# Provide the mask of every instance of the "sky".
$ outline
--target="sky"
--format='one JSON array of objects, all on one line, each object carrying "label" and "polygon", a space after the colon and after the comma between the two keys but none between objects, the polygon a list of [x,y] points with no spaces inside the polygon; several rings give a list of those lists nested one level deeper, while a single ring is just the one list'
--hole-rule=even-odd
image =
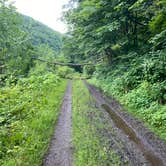
[{"label": "sky", "polygon": [[31,17],[45,24],[51,28],[62,33],[65,33],[67,30],[66,25],[61,21],[60,20],[61,14],[63,10],[62,7],[70,1],[68,0],[14,0],[17,11],[23,14]]}]

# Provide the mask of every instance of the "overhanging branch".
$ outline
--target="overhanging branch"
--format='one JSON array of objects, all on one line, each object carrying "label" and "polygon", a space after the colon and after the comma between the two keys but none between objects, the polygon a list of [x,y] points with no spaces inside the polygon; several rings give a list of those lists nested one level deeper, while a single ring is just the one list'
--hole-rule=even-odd
[{"label": "overhanging branch", "polygon": [[[42,62],[46,62],[46,63],[55,65],[66,66],[72,66],[70,67],[75,66],[81,66],[79,67],[87,65],[95,66],[97,64],[95,63],[83,63],[81,64],[69,63],[58,62],[56,61],[52,62],[42,59],[34,57],[32,59],[38,60]],[[101,58],[100,57],[100,59],[101,59]]]}]

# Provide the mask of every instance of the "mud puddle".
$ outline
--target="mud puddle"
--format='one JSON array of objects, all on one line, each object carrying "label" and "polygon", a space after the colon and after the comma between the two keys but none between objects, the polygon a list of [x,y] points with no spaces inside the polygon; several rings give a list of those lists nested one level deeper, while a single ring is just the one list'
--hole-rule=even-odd
[{"label": "mud puddle", "polygon": [[164,166],[164,165],[161,159],[157,156],[150,150],[148,149],[150,148],[146,148],[146,147],[142,140],[136,135],[135,131],[126,124],[124,120],[113,111],[111,109],[108,105],[104,104],[102,104],[102,108],[104,108],[110,115],[116,126],[120,129],[126,134],[129,139],[130,140],[134,142],[142,152],[143,152],[144,156],[149,163],[153,166]]}]

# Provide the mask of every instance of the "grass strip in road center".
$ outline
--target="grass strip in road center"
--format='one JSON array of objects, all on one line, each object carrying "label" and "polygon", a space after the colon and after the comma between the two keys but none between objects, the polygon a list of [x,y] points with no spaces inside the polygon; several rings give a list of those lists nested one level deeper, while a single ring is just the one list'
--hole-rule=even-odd
[{"label": "grass strip in road center", "polygon": [[101,136],[98,131],[101,129],[104,129],[106,124],[103,124],[101,119],[100,118],[100,111],[96,109],[95,104],[95,103],[89,92],[85,86],[82,81],[74,81],[73,86],[73,112],[72,116],[73,124],[73,141],[74,161],[74,165],[79,166],[86,166],[84,165],[91,166],[105,166],[109,165],[113,166],[117,166],[121,165],[121,162],[119,157],[115,152],[112,148],[111,150],[108,142],[110,141],[106,138]]}]

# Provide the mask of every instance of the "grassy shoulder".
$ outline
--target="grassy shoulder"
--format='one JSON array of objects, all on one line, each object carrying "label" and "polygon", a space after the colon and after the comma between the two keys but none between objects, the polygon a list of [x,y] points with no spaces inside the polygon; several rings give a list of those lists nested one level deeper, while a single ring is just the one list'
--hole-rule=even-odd
[{"label": "grassy shoulder", "polygon": [[91,166],[104,166],[109,165],[116,166],[121,165],[120,159],[113,149],[111,149],[108,142],[109,142],[108,138],[103,137],[99,134],[99,130],[105,129],[108,128],[107,124],[102,123],[102,121],[100,118],[100,114],[101,112],[96,109],[95,104],[95,103],[88,90],[85,86],[82,81],[74,81],[73,86],[73,111],[72,115],[73,125],[73,135],[74,157],[74,165],[81,166],[86,166],[84,165]]},{"label": "grassy shoulder", "polygon": [[0,153],[0,165],[5,166],[23,166],[21,165],[27,166],[31,165],[36,166],[40,165],[43,157],[48,147],[51,135],[52,135],[55,123],[59,114],[59,110],[66,86],[66,81],[61,79],[53,74],[48,73],[42,76],[32,76],[28,78],[22,79],[15,86],[5,87],[0,89]]},{"label": "grassy shoulder", "polygon": [[139,86],[128,92],[124,92],[123,88],[121,85],[121,78],[113,78],[109,77],[111,78],[102,79],[98,79],[94,78],[88,81],[92,84],[93,84],[101,89],[108,95],[110,95],[114,97],[121,102],[128,111],[137,118],[141,119],[150,130],[154,132],[162,139],[166,140],[166,105],[162,105],[157,102],[153,96],[154,95],[155,95],[157,89],[155,83],[154,85],[150,84],[146,81],[141,83]]}]

